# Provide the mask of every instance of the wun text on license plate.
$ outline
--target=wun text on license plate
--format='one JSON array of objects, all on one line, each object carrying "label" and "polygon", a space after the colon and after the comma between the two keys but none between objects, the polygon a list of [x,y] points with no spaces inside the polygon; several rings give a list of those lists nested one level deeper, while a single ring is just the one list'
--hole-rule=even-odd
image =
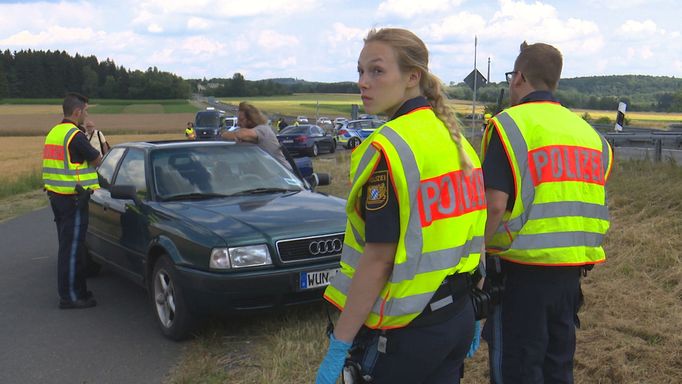
[{"label": "wun text on license plate", "polygon": [[333,269],[320,271],[310,272],[301,272],[300,274],[299,285],[300,289],[308,289],[325,286],[329,285],[330,280],[335,276],[338,271],[338,267],[337,269]]}]

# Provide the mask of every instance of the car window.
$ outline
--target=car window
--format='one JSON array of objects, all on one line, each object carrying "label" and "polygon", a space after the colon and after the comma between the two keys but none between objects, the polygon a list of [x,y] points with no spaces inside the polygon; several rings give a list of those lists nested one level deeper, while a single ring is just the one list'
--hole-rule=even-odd
[{"label": "car window", "polygon": [[121,157],[125,153],[125,148],[112,148],[106,155],[101,165],[99,166],[97,171],[99,175],[99,181],[102,188],[108,189],[109,185],[111,185],[113,179],[113,175],[117,165]]},{"label": "car window", "polygon": [[383,125],[384,123],[383,121],[379,120],[372,120],[372,128],[377,128]]},{"label": "car window", "polygon": [[220,123],[219,117],[217,113],[211,112],[200,112],[196,114],[196,118],[195,127],[217,127]]},{"label": "car window", "polygon": [[145,196],[147,191],[144,163],[144,152],[141,150],[131,148],[126,154],[122,161],[114,183],[116,185],[134,185],[139,196]]},{"label": "car window", "polygon": [[278,161],[256,146],[245,144],[245,145],[167,148],[154,150],[150,155],[151,167],[154,177],[154,189],[162,200],[190,194],[209,194],[230,195],[253,189],[285,189],[300,190],[304,188],[302,182]]},{"label": "car window", "polygon": [[280,134],[308,134],[309,130],[308,131],[309,126],[290,126],[280,132]]}]

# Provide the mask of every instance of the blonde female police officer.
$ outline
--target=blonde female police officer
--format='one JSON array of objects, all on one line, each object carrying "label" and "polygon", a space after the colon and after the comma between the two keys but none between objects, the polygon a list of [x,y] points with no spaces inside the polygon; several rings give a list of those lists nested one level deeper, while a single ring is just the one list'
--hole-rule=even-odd
[{"label": "blonde female police officer", "polygon": [[389,115],[390,120],[359,146],[351,156],[350,175],[352,186],[346,208],[348,218],[340,269],[323,296],[342,311],[334,332],[330,336],[329,350],[318,371],[316,383],[334,383],[341,372],[348,352],[363,376],[370,376],[373,383],[459,383],[461,366],[474,337],[474,314],[469,295],[472,273],[478,267],[483,238],[486,209],[482,174],[476,153],[460,133],[457,122],[442,96],[439,80],[428,71],[428,52],[424,43],[408,30],[388,28],[369,32],[358,61],[359,85],[365,110],[369,113]]}]

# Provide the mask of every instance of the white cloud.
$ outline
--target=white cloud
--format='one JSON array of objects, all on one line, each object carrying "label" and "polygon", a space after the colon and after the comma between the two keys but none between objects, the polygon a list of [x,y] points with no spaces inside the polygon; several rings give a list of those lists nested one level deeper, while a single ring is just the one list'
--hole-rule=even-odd
[{"label": "white cloud", "polygon": [[186,38],[182,41],[180,45],[181,49],[191,54],[198,55],[211,55],[223,52],[227,49],[226,44],[201,36],[192,37]]},{"label": "white cloud", "polygon": [[208,20],[204,18],[198,17],[190,17],[187,21],[187,28],[188,30],[197,31],[204,31],[210,29],[212,25],[212,23]]},{"label": "white cloud", "polygon": [[332,27],[332,30],[326,33],[325,41],[333,48],[348,46],[349,43],[356,42],[361,44],[368,31],[369,30],[358,28],[350,27],[340,22],[335,22]]},{"label": "white cloud", "polygon": [[158,34],[164,32],[164,28],[159,25],[155,23],[153,23],[147,26],[147,31],[151,33],[156,33]]},{"label": "white cloud", "polygon": [[22,47],[20,48],[31,47],[44,47],[56,44],[71,44],[88,42],[97,37],[102,37],[107,34],[103,32],[96,32],[89,28],[69,28],[58,26],[51,26],[46,30],[38,32],[30,32],[26,30],[21,31],[4,39],[0,40],[0,45]]},{"label": "white cloud", "polygon": [[463,0],[431,0],[425,1],[403,0],[386,0],[378,5],[377,13],[387,16],[394,15],[403,18],[408,19],[418,15],[431,14],[439,12],[442,13],[447,12],[461,4]]},{"label": "white cloud", "polygon": [[426,27],[425,38],[429,38],[438,41],[453,37],[467,39],[473,39],[474,35],[486,28],[486,22],[484,18],[478,15],[467,12],[460,12],[458,14],[447,16],[439,21],[431,24]]},{"label": "white cloud", "polygon": [[279,48],[286,47],[290,49],[294,49],[300,42],[298,38],[294,36],[281,34],[275,31],[271,30],[265,30],[260,33],[257,39],[258,45],[264,49],[270,51],[274,50]]},{"label": "white cloud", "polygon": [[628,20],[624,23],[618,29],[618,33],[621,34],[632,37],[642,37],[642,35],[648,35],[655,34],[658,29],[656,25],[652,20],[649,19],[641,22],[633,20]]}]

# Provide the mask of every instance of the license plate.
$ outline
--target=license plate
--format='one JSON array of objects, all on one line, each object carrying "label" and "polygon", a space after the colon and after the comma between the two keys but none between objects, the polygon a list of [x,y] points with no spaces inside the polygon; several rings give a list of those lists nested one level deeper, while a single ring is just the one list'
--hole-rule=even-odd
[{"label": "license plate", "polygon": [[302,291],[303,290],[326,286],[329,285],[330,279],[334,277],[338,271],[338,267],[337,269],[333,269],[320,271],[308,272],[300,272],[299,287]]},{"label": "license plate", "polygon": [[282,140],[282,143],[289,144],[293,143],[293,140]]}]

